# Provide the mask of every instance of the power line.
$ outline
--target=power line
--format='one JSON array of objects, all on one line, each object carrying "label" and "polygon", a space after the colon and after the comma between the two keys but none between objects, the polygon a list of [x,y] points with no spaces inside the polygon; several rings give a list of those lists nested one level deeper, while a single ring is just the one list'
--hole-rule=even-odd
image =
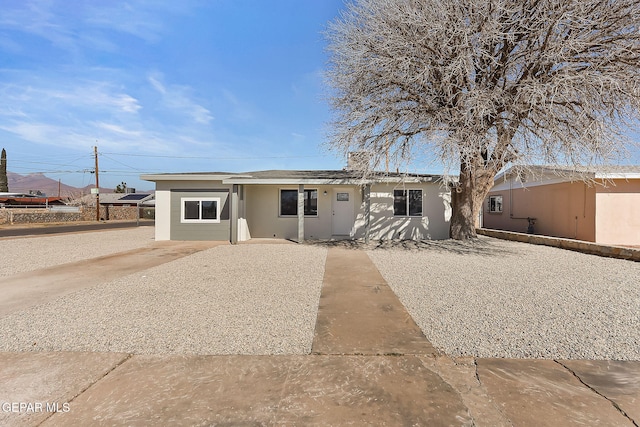
[{"label": "power line", "polygon": [[[18,159],[16,160],[12,159],[11,164],[15,163],[20,164],[35,164],[51,166],[71,166],[77,161],[82,159],[84,158],[78,158],[74,160],[67,163],[62,163],[64,164],[58,163],[45,162],[27,161]],[[12,168],[14,168],[13,165]]]},{"label": "power line", "polygon": [[[272,159],[295,159],[308,158],[329,157],[325,154],[298,156],[272,156],[250,157],[218,157],[184,156],[160,155],[104,152],[99,152],[96,154],[127,168],[129,170],[119,170],[115,169],[105,170],[100,170],[100,174],[118,174],[124,176],[138,176],[142,174],[149,174],[158,172],[156,171],[145,171],[122,162],[109,156],[123,156],[132,157],[155,158],[187,159],[212,160],[249,160]],[[12,170],[27,171],[31,174],[95,174],[95,168],[87,167],[78,170],[64,169],[54,169],[35,171],[28,167],[24,166],[13,166]],[[61,160],[66,163],[55,163],[40,161],[14,160],[10,163],[25,164],[43,165],[50,166],[81,166],[73,164],[77,161],[93,159],[94,155],[83,155],[68,161],[56,156],[59,161]]]},{"label": "power line", "polygon": [[89,169],[79,170],[46,170],[34,171],[30,168],[22,167],[12,167],[12,172],[16,170],[25,170],[32,174],[51,174],[80,173],[85,173],[89,171]]},{"label": "power line", "polygon": [[103,154],[103,157],[105,157],[110,160],[133,170],[140,171],[140,169],[136,168],[121,162],[111,157],[107,156]]},{"label": "power line", "polygon": [[214,160],[248,160],[271,159],[286,159],[307,158],[328,157],[328,155],[318,154],[319,155],[297,156],[271,156],[249,157],[217,157],[189,156],[161,155],[132,154],[129,153],[101,153],[104,154],[134,157],[161,158],[193,159]]}]

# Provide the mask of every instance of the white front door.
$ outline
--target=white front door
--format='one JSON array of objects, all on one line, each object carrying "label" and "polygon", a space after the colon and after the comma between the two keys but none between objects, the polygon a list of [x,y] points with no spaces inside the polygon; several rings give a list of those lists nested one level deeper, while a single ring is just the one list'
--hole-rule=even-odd
[{"label": "white front door", "polygon": [[342,235],[351,236],[354,224],[354,193],[353,189],[334,189],[332,197],[332,235]]}]

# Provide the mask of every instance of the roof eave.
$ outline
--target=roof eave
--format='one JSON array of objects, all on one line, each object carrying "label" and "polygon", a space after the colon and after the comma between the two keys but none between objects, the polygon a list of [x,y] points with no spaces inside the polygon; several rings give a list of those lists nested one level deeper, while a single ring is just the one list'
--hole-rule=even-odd
[{"label": "roof eave", "polygon": [[187,174],[175,173],[177,174],[169,173],[165,174],[144,174],[139,177],[143,180],[154,182],[187,181],[220,181],[225,184],[297,185],[361,185],[381,183],[425,183],[442,181],[443,177],[438,175],[418,176],[394,176],[344,177],[339,176],[331,177],[267,177],[261,178],[253,176],[250,174],[218,174],[196,173]]},{"label": "roof eave", "polygon": [[381,183],[398,183],[402,182],[409,183],[413,183],[434,182],[438,180],[433,177],[405,177],[401,178],[395,177],[367,178],[245,178],[234,177],[223,180],[224,184],[248,184],[271,185],[361,185]]},{"label": "roof eave", "polygon": [[140,179],[153,182],[166,181],[222,181],[231,177],[233,175],[225,174],[208,174],[204,173],[202,174],[144,174],[140,176]]},{"label": "roof eave", "polygon": [[595,175],[595,179],[601,179],[605,180],[614,179],[640,179],[640,173],[596,173]]}]

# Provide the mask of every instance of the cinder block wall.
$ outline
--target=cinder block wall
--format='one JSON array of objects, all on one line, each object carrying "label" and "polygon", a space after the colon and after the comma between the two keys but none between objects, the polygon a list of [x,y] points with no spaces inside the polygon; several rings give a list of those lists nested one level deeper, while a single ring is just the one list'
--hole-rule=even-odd
[{"label": "cinder block wall", "polygon": [[[26,224],[49,223],[58,223],[84,221],[96,221],[95,207],[84,207],[78,212],[57,212],[42,208],[0,208],[0,225],[7,224]],[[100,218],[103,220],[137,220],[137,206],[101,206],[100,211]],[[153,209],[146,208],[141,210],[140,218],[149,219],[154,219],[154,214]]]},{"label": "cinder block wall", "polygon": [[53,212],[47,209],[33,208],[35,209],[27,208],[23,209],[19,208],[2,208],[0,211],[0,224],[23,224],[48,223],[82,221],[83,219],[83,212]]}]

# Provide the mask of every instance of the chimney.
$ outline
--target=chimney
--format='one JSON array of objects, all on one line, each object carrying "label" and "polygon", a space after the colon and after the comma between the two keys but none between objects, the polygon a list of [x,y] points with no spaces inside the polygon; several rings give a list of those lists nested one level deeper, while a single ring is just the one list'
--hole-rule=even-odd
[{"label": "chimney", "polygon": [[347,165],[346,170],[365,171],[369,169],[369,164],[372,156],[370,152],[366,151],[356,151],[354,152],[349,152],[348,154]]}]

